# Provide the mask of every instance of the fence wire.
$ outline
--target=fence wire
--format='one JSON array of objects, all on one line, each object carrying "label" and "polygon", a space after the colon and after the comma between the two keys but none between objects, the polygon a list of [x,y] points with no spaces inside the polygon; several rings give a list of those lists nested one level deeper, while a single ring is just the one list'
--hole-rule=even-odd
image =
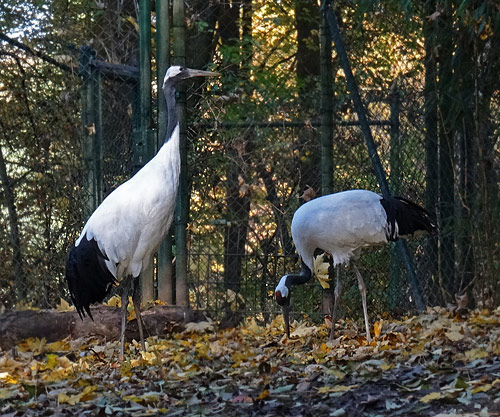
[{"label": "fence wire", "polygon": [[[251,314],[265,321],[279,311],[273,299],[273,289],[282,275],[300,268],[290,233],[291,218],[311,189],[321,195],[321,72],[319,56],[320,15],[317,6],[296,2],[258,2],[190,2],[186,6],[186,58],[188,67],[210,67],[222,74],[218,80],[187,87],[188,165],[190,197],[188,231],[188,269],[190,304],[215,319],[234,321]],[[91,46],[98,61],[135,67],[138,50],[137,10],[134,2],[103,2],[83,10],[81,6],[72,6],[59,24],[68,32],[72,24],[81,29],[70,36],[39,45],[48,55],[56,56],[75,70],[70,74],[21,49],[2,42],[0,53],[1,90],[0,119],[1,242],[0,305],[8,309],[23,305],[51,307],[67,296],[64,274],[65,255],[93,207],[135,171],[134,150],[137,108],[137,85],[124,75],[108,76],[94,66],[93,73],[77,75],[81,49],[67,45]],[[466,294],[481,308],[498,306],[499,246],[500,110],[499,89],[493,87],[486,120],[475,125],[481,132],[470,138],[457,130],[451,138],[451,152],[446,160],[444,132],[429,130],[429,105],[426,88],[422,33],[411,35],[415,22],[405,21],[407,36],[395,29],[405,18],[390,9],[392,23],[370,10],[372,20],[359,17],[353,4],[341,12],[350,56],[368,113],[379,156],[394,193],[426,206],[441,227],[437,238],[416,236],[408,241],[424,303],[445,305]],[[356,116],[348,98],[344,79],[333,52],[331,65],[333,90],[332,182],[335,191],[357,188],[379,190]],[[392,245],[365,250],[358,265],[366,283],[370,315],[398,315],[414,308],[414,296],[405,271]],[[327,309],[318,282],[294,290],[295,317],[305,313],[319,320]],[[342,315],[355,321],[362,318],[361,299],[354,274],[346,270],[343,275]],[[153,12],[152,31],[156,20]]]}]

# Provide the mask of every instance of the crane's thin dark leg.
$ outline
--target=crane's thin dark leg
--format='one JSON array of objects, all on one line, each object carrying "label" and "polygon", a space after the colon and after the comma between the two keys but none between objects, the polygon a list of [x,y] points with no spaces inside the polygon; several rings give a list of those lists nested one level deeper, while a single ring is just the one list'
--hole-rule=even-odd
[{"label": "crane's thin dark leg", "polygon": [[334,302],[332,314],[332,325],[329,340],[333,340],[334,336],[335,329],[335,325],[337,318],[338,307],[340,299],[341,291],[342,287],[341,286],[341,270],[342,266],[338,263],[335,267],[336,283],[334,294]]},{"label": "crane's thin dark leg", "polygon": [[367,342],[371,342],[369,323],[367,310],[366,291],[366,287],[362,277],[359,271],[356,266],[352,261],[351,264],[356,274],[358,281],[358,287],[361,293],[362,299],[363,310],[365,323],[366,332],[366,336]]},{"label": "crane's thin dark leg", "polygon": [[139,277],[135,277],[133,281],[133,293],[132,297],[137,320],[140,338],[141,347],[144,352],[146,350],[145,345],[143,329],[143,323],[141,313],[141,308],[142,290]]},{"label": "crane's thin dark leg", "polygon": [[132,284],[132,281],[130,277],[125,277],[122,286],[122,292],[121,296],[122,312],[121,331],[120,338],[120,354],[121,358],[124,358],[124,354],[125,334],[127,320],[128,314],[127,307],[128,309],[129,296]]}]

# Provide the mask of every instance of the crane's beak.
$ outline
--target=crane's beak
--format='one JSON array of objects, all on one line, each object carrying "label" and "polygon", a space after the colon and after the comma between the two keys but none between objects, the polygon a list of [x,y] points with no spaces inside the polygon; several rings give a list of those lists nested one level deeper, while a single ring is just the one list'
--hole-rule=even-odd
[{"label": "crane's beak", "polygon": [[285,331],[288,338],[290,338],[290,318],[289,320],[290,305],[288,304],[282,306],[283,318],[284,323],[285,327]]},{"label": "crane's beak", "polygon": [[187,68],[186,73],[187,71],[186,78],[198,77],[203,76],[203,77],[216,76],[220,75],[219,73],[215,72],[201,70],[193,69],[188,69]]}]

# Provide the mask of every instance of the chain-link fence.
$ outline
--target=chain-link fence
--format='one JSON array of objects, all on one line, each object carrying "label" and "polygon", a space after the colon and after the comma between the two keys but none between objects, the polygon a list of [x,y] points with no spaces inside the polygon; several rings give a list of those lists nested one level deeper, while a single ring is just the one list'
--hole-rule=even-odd
[{"label": "chain-link fence", "polygon": [[[293,213],[309,194],[358,188],[380,191],[336,53],[324,47],[328,37],[317,5],[307,2],[272,2],[244,0],[240,2],[189,2],[185,4],[185,39],[173,28],[171,41],[174,58],[184,43],[186,65],[197,68],[210,67],[222,75],[215,81],[186,86],[189,214],[187,229],[187,270],[190,304],[218,320],[234,322],[248,314],[265,320],[278,311],[271,295],[281,275],[300,269],[289,231]],[[392,191],[427,207],[441,228],[437,237],[416,237],[408,241],[418,282],[415,290],[393,244],[364,251],[358,265],[366,281],[370,314],[398,314],[415,308],[416,289],[427,306],[457,302],[455,297],[467,294],[470,303],[485,307],[498,306],[496,283],[498,275],[499,195],[498,86],[486,85],[470,94],[480,100],[480,94],[490,93],[487,106],[472,108],[472,122],[466,109],[449,107],[443,97],[453,91],[442,80],[446,65],[432,60],[440,34],[420,9],[410,21],[398,9],[368,10],[363,18],[361,6],[341,4],[338,14],[378,152]],[[71,74],[18,47],[3,43],[1,69],[4,76],[1,124],[2,230],[0,303],[8,309],[23,303],[42,307],[53,306],[60,297],[68,297],[63,277],[65,255],[94,206],[142,164],[137,144],[150,137],[159,120],[154,107],[150,126],[143,126],[137,66],[139,22],[137,4],[124,2],[121,7],[107,2],[85,10],[86,31],[73,40],[89,47],[71,49]],[[294,312],[320,317],[325,310],[318,283],[294,289]],[[350,272],[343,276],[343,313],[356,320],[361,316],[361,301],[355,276]],[[324,141],[325,84],[333,123],[329,147]],[[331,151],[330,190],[325,180],[325,147]],[[183,250],[173,236],[173,257]],[[175,1],[170,15],[173,21],[181,9]],[[153,12],[151,29],[154,36],[158,18]],[[481,42],[495,42],[495,33]],[[153,44],[153,65],[159,60]],[[466,102],[456,95],[452,101]]]}]

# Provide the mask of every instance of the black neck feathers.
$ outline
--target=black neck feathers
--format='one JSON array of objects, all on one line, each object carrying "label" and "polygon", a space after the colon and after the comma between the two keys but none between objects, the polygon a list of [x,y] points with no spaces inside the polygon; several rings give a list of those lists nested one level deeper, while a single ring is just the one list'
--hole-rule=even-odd
[{"label": "black neck feathers", "polygon": [[167,129],[166,137],[164,143],[168,142],[171,137],[173,132],[175,128],[179,122],[176,109],[176,90],[174,82],[168,79],[165,84],[163,89],[166,101],[167,107],[168,124]]},{"label": "black neck feathers", "polygon": [[286,279],[285,284],[288,288],[293,285],[300,285],[304,284],[310,280],[312,276],[312,273],[310,268],[302,261],[302,268],[299,274],[288,274]]}]

